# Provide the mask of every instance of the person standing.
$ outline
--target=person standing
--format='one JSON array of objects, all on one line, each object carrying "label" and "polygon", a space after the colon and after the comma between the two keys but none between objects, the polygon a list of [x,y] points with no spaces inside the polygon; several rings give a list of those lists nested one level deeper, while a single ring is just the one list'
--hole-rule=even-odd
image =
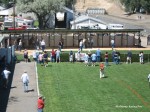
[{"label": "person standing", "polygon": [[115,63],[117,66],[118,62],[118,54],[116,50],[114,56]]},{"label": "person standing", "polygon": [[141,38],[139,36],[138,41],[138,47],[141,47]]},{"label": "person standing", "polygon": [[40,42],[38,38],[35,43],[37,51],[39,48],[40,50]]},{"label": "person standing", "polygon": [[89,65],[91,65],[92,59],[91,55],[92,55],[91,51],[89,49],[88,54],[88,61]]},{"label": "person standing", "polygon": [[43,55],[41,52],[38,57],[38,60],[39,64],[43,64],[44,66]]},{"label": "person standing", "polygon": [[98,48],[96,52],[97,63],[98,62],[100,62],[101,54],[101,52],[99,48]]},{"label": "person standing", "polygon": [[111,43],[112,51],[113,51],[115,46],[115,42],[114,39],[111,39]]},{"label": "person standing", "polygon": [[144,55],[142,50],[139,54],[139,58],[140,64],[144,64],[143,61]]},{"label": "person standing", "polygon": [[48,65],[48,53],[45,51],[44,50],[43,59],[45,67],[49,66]]},{"label": "person standing", "polygon": [[60,64],[60,51],[59,48],[56,52],[56,63],[58,63],[59,62]]},{"label": "person standing", "polygon": [[20,51],[21,53],[22,47],[22,43],[21,38],[18,45],[19,52]]},{"label": "person standing", "polygon": [[83,40],[81,40],[79,44],[80,50],[81,51],[82,51],[83,45]]},{"label": "person standing", "polygon": [[17,50],[17,42],[18,41],[14,40],[14,50]]},{"label": "person standing", "polygon": [[105,66],[108,66],[108,52],[106,52],[105,55]]},{"label": "person standing", "polygon": [[94,52],[91,56],[92,60],[92,66],[95,66],[96,60],[96,54]]},{"label": "person standing", "polygon": [[6,89],[8,85],[9,77],[9,76],[11,73],[7,67],[6,68],[2,73],[1,76],[2,74],[3,80],[3,88],[5,88]]},{"label": "person standing", "polygon": [[73,51],[71,50],[69,54],[69,60],[72,64],[73,60]]},{"label": "person standing", "polygon": [[119,50],[118,52],[117,50],[118,58],[118,64],[120,64],[121,59],[120,54]]},{"label": "person standing", "polygon": [[41,42],[42,51],[44,52],[45,48],[45,44],[46,45],[44,40],[44,38]]},{"label": "person standing", "polygon": [[85,54],[84,60],[85,66],[88,66],[89,65],[88,61],[88,57],[89,58],[87,54]]},{"label": "person standing", "polygon": [[116,52],[115,48],[112,52],[112,62],[115,63],[115,57],[114,57]]},{"label": "person standing", "polygon": [[100,78],[103,78],[104,76],[104,63],[100,63],[99,67],[100,65]]},{"label": "person standing", "polygon": [[42,95],[39,95],[37,103],[38,108],[37,106],[38,110],[38,112],[43,112],[44,106],[45,106],[44,102],[45,98],[44,99]]},{"label": "person standing", "polygon": [[126,64],[130,63],[131,65],[132,57],[132,53],[130,49],[127,54],[127,60]]},{"label": "person standing", "polygon": [[34,50],[32,54],[33,59],[36,63],[37,60],[36,51]]},{"label": "person standing", "polygon": [[26,70],[25,72],[24,70],[24,72],[21,77],[22,83],[23,81],[24,88],[24,92],[28,92],[28,89],[29,77]]},{"label": "person standing", "polygon": [[63,45],[62,41],[59,41],[58,46],[58,47],[61,53],[61,50],[63,46]]},{"label": "person standing", "polygon": [[54,49],[52,49],[51,54],[51,62],[55,62],[55,57],[56,59],[55,55],[55,53]]}]

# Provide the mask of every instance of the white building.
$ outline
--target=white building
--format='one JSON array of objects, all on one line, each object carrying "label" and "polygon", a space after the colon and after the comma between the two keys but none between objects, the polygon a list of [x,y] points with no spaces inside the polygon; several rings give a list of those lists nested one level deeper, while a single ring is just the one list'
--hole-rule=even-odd
[{"label": "white building", "polygon": [[105,23],[105,22],[95,18],[84,15],[77,17],[76,19],[70,22],[71,28],[72,29],[106,29],[107,27],[107,23]]}]

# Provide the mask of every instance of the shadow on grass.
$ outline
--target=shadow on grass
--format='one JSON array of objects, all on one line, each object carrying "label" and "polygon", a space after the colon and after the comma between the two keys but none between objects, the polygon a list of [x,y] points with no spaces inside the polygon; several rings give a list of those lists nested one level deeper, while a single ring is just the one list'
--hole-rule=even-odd
[{"label": "shadow on grass", "polygon": [[103,78],[108,78],[108,76],[104,76]]}]

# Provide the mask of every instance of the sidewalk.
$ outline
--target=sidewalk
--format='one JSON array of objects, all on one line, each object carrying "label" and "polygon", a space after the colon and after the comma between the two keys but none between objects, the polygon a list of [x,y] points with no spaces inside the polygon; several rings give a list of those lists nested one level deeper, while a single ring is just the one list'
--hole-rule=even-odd
[{"label": "sidewalk", "polygon": [[[10,93],[8,100],[8,103],[6,108],[6,112],[37,112],[37,99],[38,97],[37,92],[36,75],[35,66],[34,62],[27,63],[23,62],[21,62],[16,64],[13,77],[11,86]],[[29,76],[29,82],[30,80],[29,87],[29,91],[28,93],[24,93],[23,86],[21,79],[21,75],[23,74],[24,70],[26,70]]]}]

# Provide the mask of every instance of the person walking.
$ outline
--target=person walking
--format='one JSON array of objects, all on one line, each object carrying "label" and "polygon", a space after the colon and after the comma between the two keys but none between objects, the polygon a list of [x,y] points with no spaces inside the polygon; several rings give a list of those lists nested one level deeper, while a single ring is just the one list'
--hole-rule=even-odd
[{"label": "person walking", "polygon": [[37,103],[38,104],[37,107],[38,105],[37,109],[38,107],[38,112],[43,112],[44,106],[45,106],[44,102],[45,98],[41,95],[39,95]]},{"label": "person walking", "polygon": [[3,88],[5,88],[6,89],[8,85],[9,77],[9,76],[11,73],[7,67],[6,67],[4,71],[3,71],[1,75],[2,75],[3,81]]},{"label": "person walking", "polygon": [[24,59],[27,64],[28,61],[28,52],[26,48],[24,51]]},{"label": "person walking", "polygon": [[24,70],[24,72],[21,77],[22,83],[23,81],[24,88],[24,92],[28,92],[28,89],[29,77],[26,70],[25,72]]},{"label": "person walking", "polygon": [[100,78],[103,78],[104,76],[104,63],[100,63],[99,67],[100,65]]}]

